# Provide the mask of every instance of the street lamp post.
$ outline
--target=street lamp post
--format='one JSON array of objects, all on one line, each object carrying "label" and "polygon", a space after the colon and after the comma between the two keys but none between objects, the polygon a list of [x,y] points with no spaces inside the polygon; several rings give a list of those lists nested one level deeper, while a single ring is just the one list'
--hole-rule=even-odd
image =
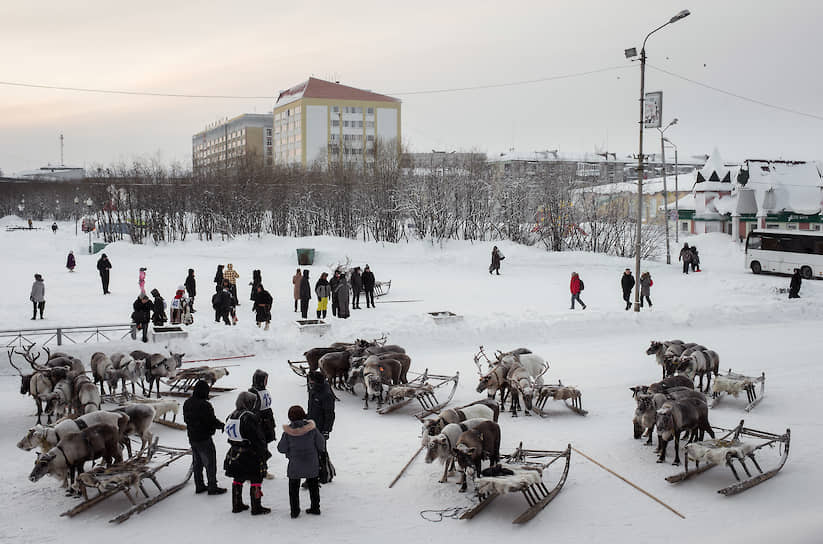
[{"label": "street lamp post", "polygon": [[[640,54],[641,68],[640,105],[638,171],[637,223],[636,227],[635,256],[635,276],[639,280],[640,270],[642,235],[641,233],[643,200],[642,187],[643,183],[643,163],[644,159],[643,150],[644,120],[645,94],[645,67],[646,59],[645,44],[650,36],[665,27],[690,15],[690,10],[682,10],[668,21],[647,34],[643,41]],[[640,312],[640,290],[635,288],[634,299],[634,312]],[[627,57],[636,56],[636,50],[633,48],[625,51]]]},{"label": "street lamp post", "polygon": [[77,237],[78,233],[78,221],[79,215],[78,211],[79,201],[80,203],[79,197],[76,196],[74,199],[74,203],[75,207],[74,211],[75,213],[75,234]]},{"label": "street lamp post", "polygon": [[[91,225],[89,225],[87,229],[88,230],[89,240],[89,244],[88,248],[89,254],[92,254],[92,232]],[[90,215],[93,204],[93,202],[91,198],[88,198],[84,203],[88,206],[89,212]]]},{"label": "street lamp post", "polygon": [[665,139],[664,134],[666,130],[677,123],[679,119],[675,118],[663,129],[658,128],[661,139],[661,156],[663,171],[664,212],[666,239],[666,263],[671,265],[671,257],[669,235],[668,199],[667,190],[666,164],[665,155]]},{"label": "street lamp post", "polygon": [[679,202],[678,181],[679,168],[678,157],[678,150],[676,145],[667,138],[663,137],[664,141],[674,148],[675,156],[675,218],[676,216],[675,225],[675,240],[676,244],[679,244],[679,207],[678,200]]}]

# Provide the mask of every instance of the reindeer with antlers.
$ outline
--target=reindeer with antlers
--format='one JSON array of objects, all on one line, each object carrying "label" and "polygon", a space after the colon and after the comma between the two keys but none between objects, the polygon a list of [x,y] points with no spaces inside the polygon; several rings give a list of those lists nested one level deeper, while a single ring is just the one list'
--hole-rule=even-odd
[{"label": "reindeer with antlers", "polygon": [[[18,372],[21,377],[21,386],[20,393],[24,395],[29,394],[34,398],[37,406],[37,423],[41,424],[41,417],[43,413],[43,403],[44,397],[52,392],[54,386],[54,382],[52,376],[52,369],[37,364],[36,361],[40,355],[39,353],[33,356],[31,353],[34,343],[24,348],[22,352],[12,348],[8,352],[8,357],[10,365]],[[30,365],[34,371],[32,374],[24,374],[20,368],[14,364],[13,359],[14,354],[22,356]],[[47,416],[47,422],[51,424],[51,412]]]}]

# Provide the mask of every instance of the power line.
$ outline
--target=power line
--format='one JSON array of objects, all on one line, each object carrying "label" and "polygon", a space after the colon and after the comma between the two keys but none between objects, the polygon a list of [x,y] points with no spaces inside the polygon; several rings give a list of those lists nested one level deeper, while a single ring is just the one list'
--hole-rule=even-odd
[{"label": "power line", "polygon": [[30,83],[0,81],[0,86],[7,86],[55,90],[81,92],[103,94],[109,94],[139,96],[166,97],[177,98],[214,99],[271,100],[275,97],[269,96],[248,96],[226,95],[211,95],[157,92],[149,91],[136,91],[71,87]]},{"label": "power line", "polygon": [[769,103],[745,96],[710,85],[695,80],[669,71],[652,65],[648,64],[649,67],[657,71],[704,88],[729,96],[765,107],[817,120],[823,121],[823,116],[800,111],[786,107]]}]

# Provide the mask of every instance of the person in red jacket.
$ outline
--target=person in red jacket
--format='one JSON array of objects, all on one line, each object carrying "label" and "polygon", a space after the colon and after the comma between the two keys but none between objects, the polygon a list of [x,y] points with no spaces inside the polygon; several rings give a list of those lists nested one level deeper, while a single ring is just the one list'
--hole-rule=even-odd
[{"label": "person in red jacket", "polygon": [[586,306],[584,302],[580,299],[580,293],[583,289],[584,285],[577,272],[572,272],[570,284],[571,298],[571,310],[575,309],[575,301],[579,302],[583,309],[585,310]]}]

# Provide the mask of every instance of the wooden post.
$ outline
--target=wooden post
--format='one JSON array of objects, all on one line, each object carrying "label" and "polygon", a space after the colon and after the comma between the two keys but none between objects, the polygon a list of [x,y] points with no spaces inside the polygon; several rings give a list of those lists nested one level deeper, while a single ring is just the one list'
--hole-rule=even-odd
[{"label": "wooden post", "polygon": [[426,446],[422,445],[419,448],[401,470],[388,486],[391,489],[395,483],[399,480],[407,469],[412,463],[424,448]]},{"label": "wooden post", "polygon": [[57,328],[56,337],[57,341],[57,345],[60,346],[62,345],[62,330],[61,328]]}]

